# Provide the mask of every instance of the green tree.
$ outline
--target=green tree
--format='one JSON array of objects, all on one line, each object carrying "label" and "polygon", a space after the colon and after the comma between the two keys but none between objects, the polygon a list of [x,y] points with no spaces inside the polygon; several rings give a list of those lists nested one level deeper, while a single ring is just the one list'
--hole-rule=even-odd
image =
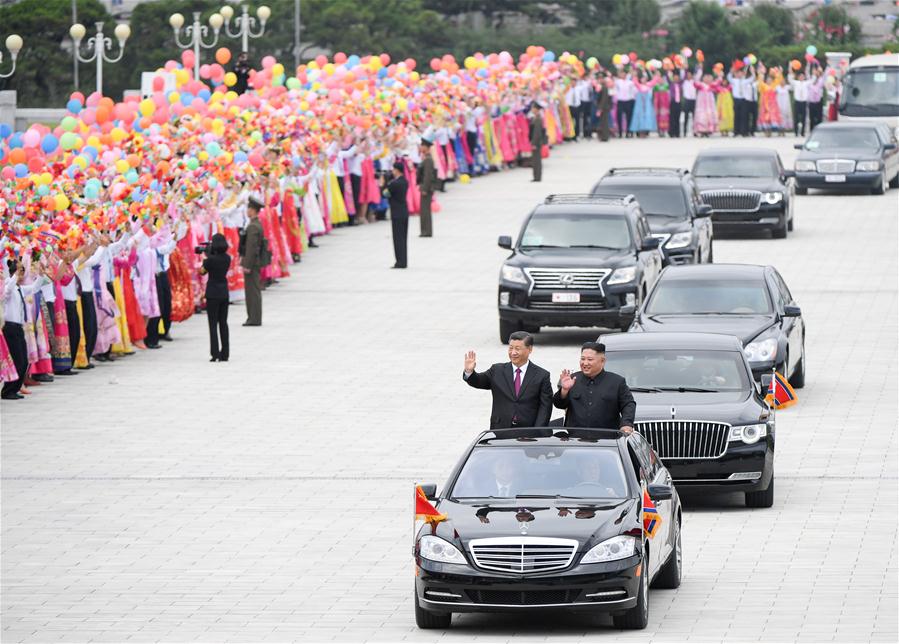
[{"label": "green tree", "polygon": [[619,33],[640,33],[650,31],[658,25],[661,17],[661,12],[657,0],[618,0],[614,5],[611,16],[612,25],[618,29]]},{"label": "green tree", "polygon": [[768,2],[753,6],[751,17],[761,20],[765,25],[767,29],[766,43],[777,45],[788,45],[794,42],[796,27],[792,11]]},{"label": "green tree", "polygon": [[[15,4],[0,7],[0,23],[4,35],[14,33],[21,35],[24,40],[24,47],[19,55],[15,73],[9,78],[0,80],[0,90],[17,90],[17,103],[23,107],[62,107],[74,88],[71,42],[68,32],[71,25],[71,0],[24,0]],[[79,21],[86,26],[89,36],[93,31],[94,22],[102,21],[106,23],[105,33],[112,37],[113,20],[99,0],[77,0]],[[81,64],[79,68],[81,87],[85,94],[93,91],[95,83],[95,65]]]},{"label": "green tree", "polygon": [[676,33],[680,43],[704,51],[707,61],[721,61],[728,60],[734,53],[732,37],[732,27],[723,8],[718,3],[699,0],[691,0],[676,23]]}]

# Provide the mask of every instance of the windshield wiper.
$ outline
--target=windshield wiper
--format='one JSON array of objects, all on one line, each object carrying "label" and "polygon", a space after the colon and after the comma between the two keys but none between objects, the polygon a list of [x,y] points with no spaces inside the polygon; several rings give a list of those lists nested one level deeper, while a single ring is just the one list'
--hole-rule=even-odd
[{"label": "windshield wiper", "polygon": [[663,390],[656,387],[630,387],[630,391],[634,392],[643,393],[658,393]]},{"label": "windshield wiper", "polygon": [[613,247],[601,245],[589,244],[580,244],[578,245],[572,245],[568,248],[592,248],[597,249],[618,250],[623,250],[618,247]]},{"label": "windshield wiper", "polygon": [[519,247],[522,249],[530,249],[551,248],[565,248],[564,246],[540,244],[539,244],[537,245],[523,245]]},{"label": "windshield wiper", "polygon": [[675,391],[683,393],[685,392],[698,393],[714,393],[719,391],[718,389],[714,389],[694,387],[663,387],[659,389],[662,391]]}]

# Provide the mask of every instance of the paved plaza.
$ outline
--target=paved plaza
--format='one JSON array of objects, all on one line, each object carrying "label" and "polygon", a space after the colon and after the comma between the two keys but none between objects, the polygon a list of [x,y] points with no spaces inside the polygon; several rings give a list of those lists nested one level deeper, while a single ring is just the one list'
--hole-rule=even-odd
[{"label": "paved plaza", "polygon": [[[807,325],[808,382],[794,407],[778,413],[775,506],[769,509],[746,510],[740,495],[684,499],[684,578],[680,589],[652,591],[648,629],[621,633],[608,620],[561,613],[457,616],[448,631],[418,631],[413,620],[412,482],[440,482],[489,415],[490,395],[462,384],[463,352],[477,349],[480,369],[507,358],[497,335],[496,280],[505,252],[495,245],[499,234],[516,234],[529,209],[550,192],[586,192],[610,165],[690,165],[698,149],[711,145],[773,145],[792,168],[794,138],[585,142],[561,146],[544,165],[544,183],[531,183],[529,170],[517,170],[448,186],[432,239],[419,239],[417,219],[410,224],[410,270],[394,272],[389,223],[333,231],[292,270],[294,275],[264,293],[264,327],[243,328],[243,304],[231,308],[231,362],[209,363],[205,315],[175,326],[173,343],[34,390],[27,400],[2,404],[2,642],[105,641],[583,641],[897,641],[897,196],[797,196],[795,230],[786,240],[716,238],[716,262],[772,263],[780,270],[802,308]],[[533,360],[557,376],[562,368],[577,369],[578,345],[598,334],[588,330],[551,330],[538,335]]]}]

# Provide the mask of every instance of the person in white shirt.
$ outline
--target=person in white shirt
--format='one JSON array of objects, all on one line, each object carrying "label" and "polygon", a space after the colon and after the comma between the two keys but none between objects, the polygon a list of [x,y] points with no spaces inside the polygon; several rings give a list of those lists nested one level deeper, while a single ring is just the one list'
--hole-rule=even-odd
[{"label": "person in white shirt", "polygon": [[693,128],[690,124],[695,115],[697,91],[695,84],[694,72],[686,69],[682,86],[683,90],[683,127],[684,137],[688,132],[692,132]]},{"label": "person in white shirt", "polygon": [[3,303],[4,317],[3,334],[18,375],[16,380],[4,382],[0,396],[4,400],[17,400],[25,397],[20,393],[28,368],[28,359],[24,328],[25,318],[25,298],[39,292],[49,281],[43,274],[41,265],[34,266],[38,277],[30,284],[24,285],[25,268],[21,260],[9,260],[4,264],[3,277]]},{"label": "person in white shirt", "polygon": [[85,368],[93,368],[91,361],[97,341],[98,329],[95,302],[93,288],[93,269],[99,265],[106,251],[105,244],[110,243],[101,237],[96,237],[91,245],[95,249],[91,255],[86,255],[76,265],[75,269],[77,281],[81,291],[80,296],[82,306],[81,319],[84,333],[85,349],[88,364]]},{"label": "person in white shirt", "polygon": [[788,77],[793,92],[794,110],[794,134],[797,136],[805,136],[807,116],[809,89],[808,90],[809,83],[805,76],[804,72],[800,71],[795,78],[791,72]]},{"label": "person in white shirt", "polygon": [[633,134],[629,131],[634,109],[636,96],[636,88],[630,76],[623,70],[619,70],[618,77],[615,81],[615,94],[617,102],[617,110],[616,119],[619,139],[625,136],[629,139]]}]

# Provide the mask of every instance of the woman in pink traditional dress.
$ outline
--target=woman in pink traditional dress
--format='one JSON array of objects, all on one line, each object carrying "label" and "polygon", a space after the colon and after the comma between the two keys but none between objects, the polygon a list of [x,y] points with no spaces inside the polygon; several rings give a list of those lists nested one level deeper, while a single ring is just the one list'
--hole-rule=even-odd
[{"label": "woman in pink traditional dress", "polygon": [[[25,296],[25,321],[24,328],[29,366],[25,381],[26,386],[33,386],[43,381],[52,381],[52,373],[53,369],[50,351],[50,342],[40,301],[43,295],[39,291],[33,295]],[[25,266],[28,275],[26,283],[30,283],[37,279],[37,275],[31,271],[30,266]]]},{"label": "woman in pink traditional dress", "polygon": [[776,69],[770,69],[765,77],[765,70],[762,66],[758,71],[758,87],[759,95],[757,124],[759,128],[765,132],[766,136],[770,136],[772,131],[776,131],[782,128],[782,118],[777,99],[777,89],[784,81]]},{"label": "woman in pink traditional dress", "polygon": [[701,81],[694,81],[694,85],[697,91],[694,119],[694,134],[707,137],[718,130],[717,107],[715,95],[719,87],[710,74],[704,74]]},{"label": "woman in pink traditional dress", "polygon": [[653,75],[653,80],[655,81],[653,97],[653,101],[657,123],[657,129],[660,137],[666,136],[669,130],[670,122],[670,87],[666,79],[663,78],[660,72],[656,71]]},{"label": "woman in pink traditional dress", "polygon": [[121,314],[112,296],[105,286],[105,281],[101,281],[101,266],[94,266],[93,271],[93,291],[96,311],[98,331],[94,354],[95,356],[109,351],[114,344],[122,343],[122,336],[118,326],[117,319]]}]

